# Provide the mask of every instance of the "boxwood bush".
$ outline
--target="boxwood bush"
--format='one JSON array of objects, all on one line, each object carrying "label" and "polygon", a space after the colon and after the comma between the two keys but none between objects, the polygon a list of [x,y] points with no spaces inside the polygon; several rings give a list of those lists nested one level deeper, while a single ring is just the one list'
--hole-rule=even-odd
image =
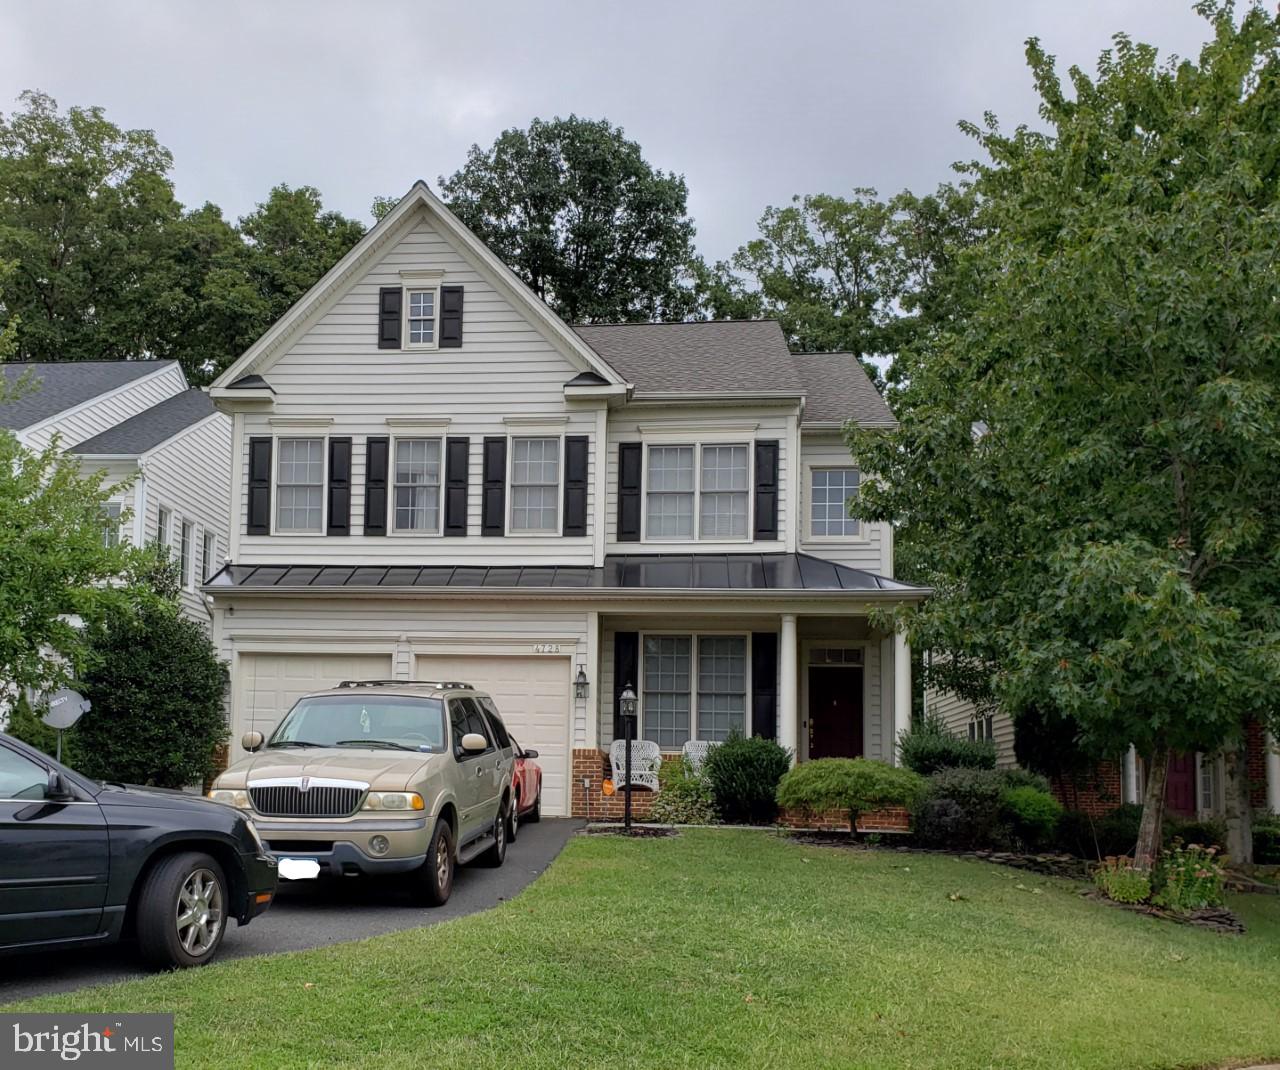
[{"label": "boxwood bush", "polygon": [[796,810],[817,811],[837,809],[849,812],[851,819],[864,812],[892,806],[913,807],[924,793],[926,783],[919,775],[909,770],[870,759],[823,758],[800,764],[789,770],[778,785],[777,800],[780,806]]},{"label": "boxwood bush", "polygon": [[1053,796],[1032,786],[1006,787],[1001,797],[1001,817],[1018,843],[1027,848],[1034,850],[1052,842],[1063,808]]},{"label": "boxwood bush", "polygon": [[900,736],[899,751],[903,765],[924,777],[946,768],[954,767],[984,769],[995,769],[997,755],[995,745],[990,741],[977,741],[953,735],[939,717],[928,717]]},{"label": "boxwood bush", "polygon": [[790,766],[790,754],[774,741],[758,737],[744,737],[735,732],[719,746],[712,748],[703,764],[716,809],[723,820],[730,823],[769,824],[775,820],[777,812],[776,793],[779,782]]}]

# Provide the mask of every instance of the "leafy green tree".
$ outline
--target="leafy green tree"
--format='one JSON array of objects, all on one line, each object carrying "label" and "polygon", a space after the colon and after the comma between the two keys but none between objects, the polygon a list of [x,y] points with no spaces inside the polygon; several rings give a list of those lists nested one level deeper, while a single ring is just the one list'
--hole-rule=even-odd
[{"label": "leafy green tree", "polygon": [[487,150],[473,144],[464,166],[449,178],[439,178],[443,198],[456,215],[561,316],[570,321],[636,321],[685,318],[696,302],[691,282],[693,224],[687,213],[687,188],[683,177],[654,168],[643,157],[640,146],[607,121],[572,117],[532,121],[527,129],[505,130]]},{"label": "leafy green tree", "polygon": [[1160,844],[1169,753],[1239,746],[1242,719],[1255,714],[1275,726],[1280,664],[1280,307],[1275,300],[1280,249],[1276,116],[1280,111],[1280,20],[1253,5],[1237,20],[1230,4],[1198,6],[1214,33],[1196,61],[1160,63],[1154,49],[1118,35],[1092,77],[1072,68],[1070,94],[1038,41],[1027,46],[1046,130],[967,126],[990,158],[975,170],[985,235],[960,257],[977,299],[903,358],[895,404],[901,428],[889,436],[849,434],[856,460],[881,478],[867,485],[855,512],[867,519],[894,519],[933,555],[917,566],[939,593],[908,622],[914,643],[952,654],[933,663],[940,683],[1017,710],[1047,705],[1075,720],[1083,747],[1116,754],[1132,741],[1144,756],[1147,782],[1136,862],[1148,869]]},{"label": "leafy green tree", "polygon": [[90,777],[174,788],[200,782],[216,773],[215,754],[228,736],[223,704],[229,676],[203,627],[182,614],[178,599],[178,572],[172,562],[162,559],[139,577],[145,596],[117,605],[88,630],[92,665],[84,679],[84,691],[93,706],[73,729],[76,768]]}]

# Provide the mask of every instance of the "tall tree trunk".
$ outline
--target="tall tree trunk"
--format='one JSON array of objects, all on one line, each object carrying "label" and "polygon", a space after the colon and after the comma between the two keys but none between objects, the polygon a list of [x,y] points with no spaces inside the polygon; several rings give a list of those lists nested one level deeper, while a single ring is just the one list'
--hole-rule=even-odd
[{"label": "tall tree trunk", "polygon": [[1224,808],[1227,830],[1227,854],[1234,865],[1248,865],[1253,863],[1250,794],[1250,783],[1247,764],[1246,739],[1242,739],[1229,744],[1223,753],[1224,773]]},{"label": "tall tree trunk", "polygon": [[1161,848],[1167,776],[1171,749],[1162,745],[1156,747],[1146,761],[1146,785],[1137,845],[1135,849],[1134,868],[1140,871],[1149,872],[1153,869]]}]

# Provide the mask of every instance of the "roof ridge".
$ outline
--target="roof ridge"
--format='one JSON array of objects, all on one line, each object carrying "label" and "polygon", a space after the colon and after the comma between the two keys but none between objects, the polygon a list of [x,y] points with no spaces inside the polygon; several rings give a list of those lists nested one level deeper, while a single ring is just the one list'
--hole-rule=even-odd
[{"label": "roof ridge", "polygon": [[763,324],[775,324],[780,325],[776,318],[767,317],[765,318],[736,318],[692,320],[628,321],[603,321],[569,324],[575,330],[581,327],[603,327],[626,326],[642,327],[704,325],[738,323]]}]

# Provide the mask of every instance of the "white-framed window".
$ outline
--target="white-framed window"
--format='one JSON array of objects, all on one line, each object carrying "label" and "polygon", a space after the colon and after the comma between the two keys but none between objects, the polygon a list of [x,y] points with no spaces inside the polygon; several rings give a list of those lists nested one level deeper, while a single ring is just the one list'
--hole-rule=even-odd
[{"label": "white-framed window", "polygon": [[988,741],[994,739],[993,732],[994,718],[992,714],[971,719],[969,723],[969,740],[974,741]]},{"label": "white-framed window", "polygon": [[120,521],[123,510],[123,503],[118,501],[109,501],[104,504],[101,515],[103,543],[104,547],[111,548],[118,546],[121,540]]},{"label": "white-framed window", "polygon": [[440,529],[441,513],[442,451],[440,438],[404,438],[395,440],[395,454],[393,475],[394,491],[394,508],[393,531],[400,532],[437,533]]},{"label": "white-framed window", "polygon": [[856,467],[815,467],[810,470],[810,490],[809,515],[810,535],[815,538],[836,538],[857,536],[860,530],[858,521],[848,515],[848,500],[858,495],[860,473]]},{"label": "white-framed window", "polygon": [[403,337],[407,348],[435,348],[437,344],[438,298],[438,289],[434,287],[406,289],[404,295],[405,320]]},{"label": "white-framed window", "polygon": [[750,536],[749,521],[751,494],[751,451],[749,445],[741,443],[709,443],[701,445],[650,445],[647,450],[645,473],[645,539],[658,540],[746,541]]},{"label": "white-framed window", "polygon": [[156,544],[163,548],[169,548],[171,537],[171,512],[167,507],[159,506],[157,514]]},{"label": "white-framed window", "polygon": [[216,556],[216,535],[206,528],[203,532],[202,542],[200,583],[206,581],[211,574]]},{"label": "white-framed window", "polygon": [[193,527],[191,521],[183,520],[180,526],[179,554],[180,581],[183,586],[188,588],[192,585],[191,572],[192,557]]},{"label": "white-framed window", "polygon": [[667,750],[678,750],[689,740],[723,741],[734,731],[745,734],[749,731],[748,674],[749,643],[745,634],[645,634],[641,643],[641,736]]},{"label": "white-framed window", "polygon": [[278,438],[277,443],[275,531],[285,533],[321,533],[323,529],[323,496],[325,439],[321,438]]},{"label": "white-framed window", "polygon": [[556,533],[559,529],[559,504],[561,496],[561,441],[559,437],[519,437],[511,439],[511,471],[510,475],[511,505],[510,530],[514,533]]}]

